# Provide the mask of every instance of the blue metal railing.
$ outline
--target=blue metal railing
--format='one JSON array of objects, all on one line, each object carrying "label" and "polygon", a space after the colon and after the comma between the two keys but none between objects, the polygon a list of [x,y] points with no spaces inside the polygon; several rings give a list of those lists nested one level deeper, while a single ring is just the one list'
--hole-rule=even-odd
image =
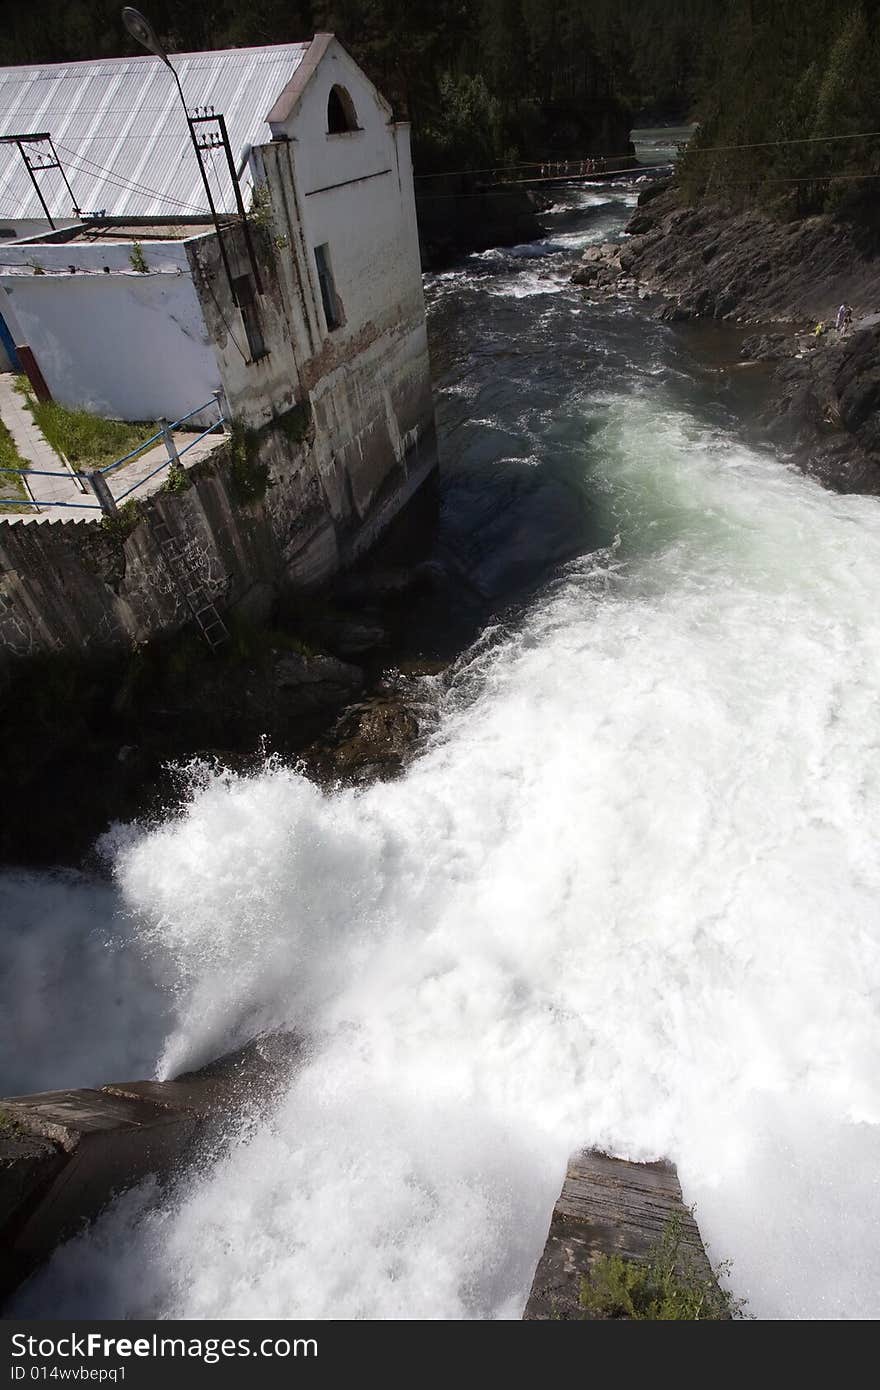
[{"label": "blue metal railing", "polygon": [[161,429],[160,429],[128,454],[110,464],[103,467],[99,470],[101,473],[106,474],[111,472],[138,456],[153,444],[164,437]]},{"label": "blue metal railing", "polygon": [[218,424],[222,424],[226,423],[225,417],[221,415],[217,423],[205,429],[184,447],[178,451],[178,458],[182,457],[192,448],[208,435],[215,432]]},{"label": "blue metal railing", "polygon": [[[170,457],[166,457],[156,468],[143,478],[138,480],[131,486],[118,495],[115,500],[119,503],[130,494],[161,472],[170,467],[172,460]],[[215,425],[209,433],[216,429]]]},{"label": "blue metal railing", "polygon": [[0,505],[7,505],[19,507],[32,508],[38,511],[40,507],[65,507],[102,511],[101,505],[97,503],[69,502],[56,500],[35,502],[28,498],[0,498]]},{"label": "blue metal railing", "polygon": [[[159,431],[158,437],[165,439],[168,452],[168,457],[162,461],[158,467],[118,495],[115,501],[120,502],[172,464],[179,461],[182,456],[197,443],[226,423],[226,418],[222,412],[219,396],[215,395],[211,401],[197,407],[178,420]],[[203,431],[182,449],[178,451],[171,438],[174,428],[209,408],[213,403],[218,409],[218,419]]]},{"label": "blue metal railing", "polygon": [[23,470],[19,468],[1,467],[0,472],[7,473],[31,476],[39,476],[62,477],[70,480],[71,474],[65,471],[56,471],[32,469]]},{"label": "blue metal railing", "polygon": [[[99,500],[93,503],[65,501],[60,499],[0,498],[0,506],[31,507],[67,507],[101,511],[111,515],[116,509],[116,505],[173,464],[207,436],[227,424],[227,418],[223,411],[221,392],[216,392],[209,401],[198,406],[171,423],[163,421],[160,429],[127,454],[86,476]],[[165,440],[167,455],[156,468],[114,498],[103,478],[143,454],[161,440]],[[178,452],[172,437],[174,429],[213,406],[218,410],[218,418]],[[12,474],[21,477],[60,477],[71,480],[70,472],[0,467],[0,474]],[[101,481],[98,486],[94,481],[96,476]]]}]

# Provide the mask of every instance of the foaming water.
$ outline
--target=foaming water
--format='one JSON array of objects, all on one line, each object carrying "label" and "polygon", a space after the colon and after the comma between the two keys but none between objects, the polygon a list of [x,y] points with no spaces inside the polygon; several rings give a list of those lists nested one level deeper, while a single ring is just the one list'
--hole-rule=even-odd
[{"label": "foaming water", "polygon": [[116,888],[75,873],[38,874],[21,872],[0,875],[0,1094],[8,1095],[73,1086],[90,1086],[152,1074],[168,1023],[166,996],[146,957],[131,948],[127,921]]},{"label": "foaming water", "polygon": [[518,1317],[570,1150],[591,1143],[628,1157],[674,1159],[715,1258],[733,1260],[732,1286],[758,1316],[870,1317],[880,1312],[878,982],[880,743],[873,728],[880,650],[875,578],[880,562],[880,514],[873,499],[834,496],[694,419],[658,389],[640,399],[614,392],[589,403],[600,416],[581,461],[614,542],[566,567],[512,628],[484,644],[447,695],[437,734],[401,780],[327,795],[287,768],[206,782],[181,817],[119,849],[115,883],[154,964],[175,986],[175,1007],[159,1070],[170,1075],[263,1028],[287,1025],[309,1035],[309,1054],[270,1118],[234,1138],[226,1154],[157,1205],[151,1192],[129,1195],[20,1294],[16,1312],[70,1316]]}]

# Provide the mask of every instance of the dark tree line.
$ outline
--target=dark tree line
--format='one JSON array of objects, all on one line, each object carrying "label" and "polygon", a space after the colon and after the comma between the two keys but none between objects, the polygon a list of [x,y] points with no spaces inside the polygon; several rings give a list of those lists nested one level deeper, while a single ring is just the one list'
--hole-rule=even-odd
[{"label": "dark tree line", "polygon": [[846,206],[864,216],[877,203],[878,183],[870,175],[880,174],[880,139],[855,138],[880,129],[880,0],[745,0],[726,0],[719,8],[719,24],[704,48],[699,96],[700,131],[680,171],[691,197],[721,197],[735,204],[761,203],[803,213]]},{"label": "dark tree line", "polygon": [[[864,133],[877,126],[880,106],[880,0],[495,0],[141,0],[170,51],[298,40],[318,30],[334,30],[401,114],[413,120],[415,164],[421,170],[464,168],[533,158],[621,151],[631,114],[640,110],[655,118],[699,116],[703,128],[682,172],[688,191],[742,201],[788,199],[804,210],[853,196],[853,185],[840,175],[876,170],[880,140],[818,141],[817,136]],[[37,4],[7,6],[0,32],[0,62],[8,64],[124,54],[137,50],[121,25],[119,0],[40,0]],[[796,139],[816,141],[710,154],[709,147]]]},{"label": "dark tree line", "polygon": [[[171,51],[298,40],[320,30],[334,30],[402,115],[413,120],[416,164],[424,169],[478,166],[482,163],[578,153],[617,153],[623,147],[630,110],[641,105],[680,116],[691,107],[696,97],[702,36],[711,7],[709,0],[247,0],[143,0],[143,7]],[[0,31],[0,62],[9,64],[118,55],[138,51],[120,24],[120,0],[40,0],[40,4],[11,6]]]}]

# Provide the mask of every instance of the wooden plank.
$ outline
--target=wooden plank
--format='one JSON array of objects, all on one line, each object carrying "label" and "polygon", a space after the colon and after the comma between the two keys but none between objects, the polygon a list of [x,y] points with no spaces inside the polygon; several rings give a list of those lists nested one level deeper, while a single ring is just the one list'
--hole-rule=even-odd
[{"label": "wooden plank", "polygon": [[599,1256],[616,1254],[635,1261],[644,1261],[674,1215],[681,1220],[681,1253],[702,1279],[713,1277],[696,1222],[684,1204],[675,1168],[668,1163],[632,1163],[587,1149],[571,1158],[561,1193],[554,1210],[544,1251],[537,1267],[523,1319],[529,1320],[574,1319],[584,1317],[579,1304],[581,1282]]}]

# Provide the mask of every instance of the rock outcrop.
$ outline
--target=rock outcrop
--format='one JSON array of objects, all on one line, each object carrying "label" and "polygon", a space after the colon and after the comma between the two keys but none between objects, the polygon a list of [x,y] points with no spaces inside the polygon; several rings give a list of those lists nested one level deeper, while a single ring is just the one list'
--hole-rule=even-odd
[{"label": "rock outcrop", "polygon": [[5,1298],[64,1241],[76,1233],[117,1195],[150,1174],[166,1185],[209,1148],[214,1154],[252,1114],[268,1111],[300,1057],[301,1040],[289,1033],[263,1035],[201,1069],[167,1081],[144,1080],[114,1083],[100,1087],[12,1097],[0,1102],[0,1300]]},{"label": "rock outcrop", "polygon": [[[803,469],[841,491],[880,493],[880,251],[880,238],[872,229],[828,215],[784,221],[758,211],[735,212],[714,205],[684,206],[674,185],[647,189],[627,227],[627,240],[589,248],[571,279],[596,294],[630,294],[654,302],[657,316],[676,325],[699,319],[760,325],[762,330],[742,341],[742,358],[774,365],[769,407],[761,423],[762,432],[791,450]],[[832,327],[838,305],[845,300],[853,307],[854,326],[842,336]],[[817,336],[813,330],[820,321],[826,330]]]}]

